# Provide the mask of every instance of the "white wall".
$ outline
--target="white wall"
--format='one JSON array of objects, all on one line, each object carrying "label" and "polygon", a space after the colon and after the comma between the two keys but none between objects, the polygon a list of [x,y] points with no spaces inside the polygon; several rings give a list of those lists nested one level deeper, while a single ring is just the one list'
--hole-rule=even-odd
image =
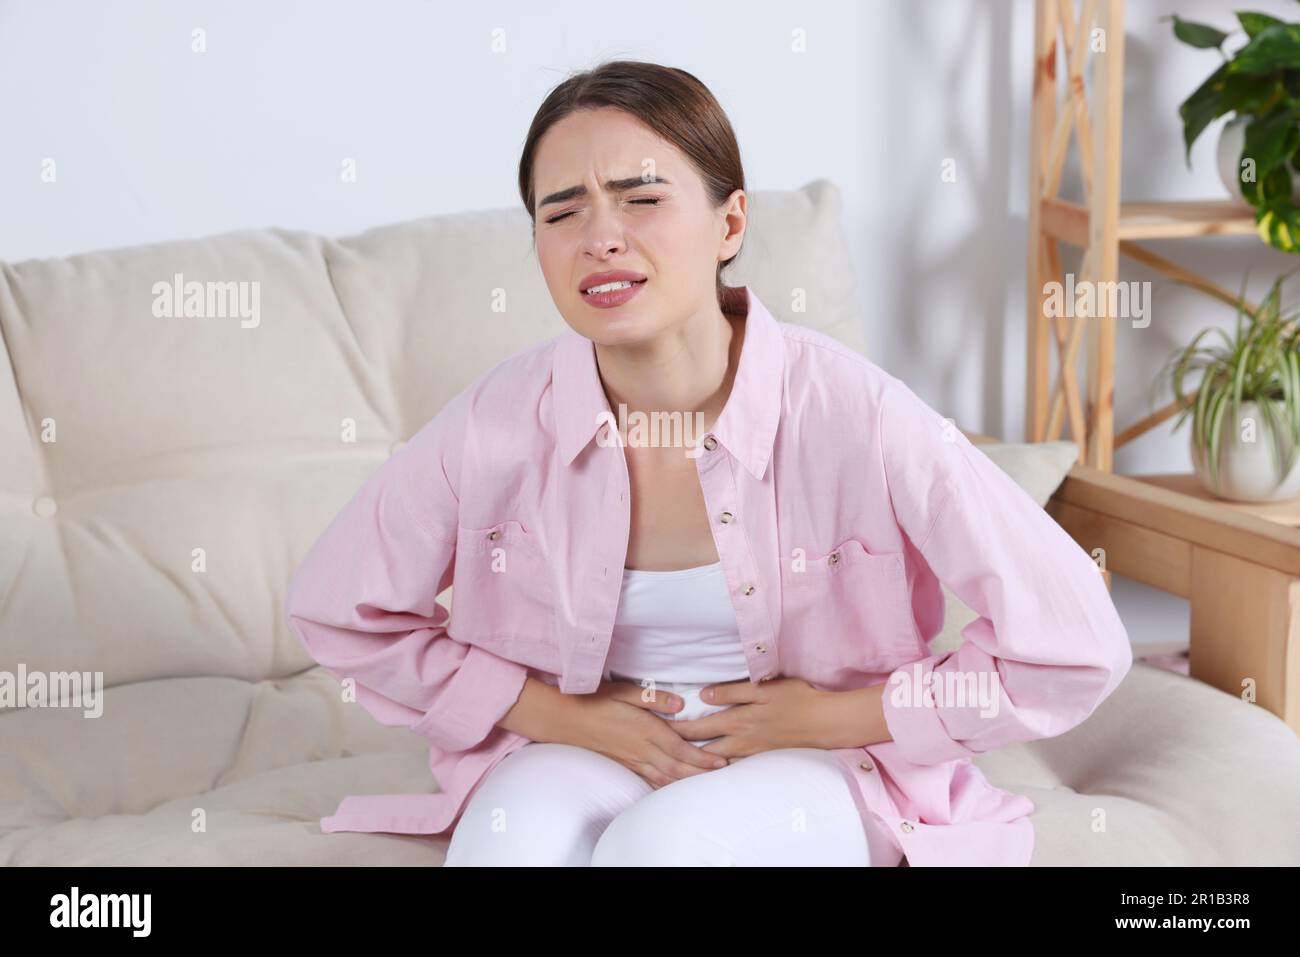
[{"label": "white wall", "polygon": [[[751,189],[793,188],[825,175],[845,192],[847,233],[856,256],[865,328],[872,357],[965,427],[1019,439],[1023,430],[1026,177],[1033,24],[1031,0],[896,0],[634,4],[490,2],[462,5],[420,0],[302,2],[0,1],[0,88],[6,91],[5,133],[0,149],[0,258],[13,261],[270,224],[339,234],[443,211],[518,204],[515,169],[528,122],[546,92],[569,71],[624,56],[678,65],[698,75],[717,95],[737,129]],[[1216,66],[1218,54],[1184,47],[1158,18],[1170,12],[1230,29],[1236,5],[1208,0],[1128,0],[1123,198],[1209,198],[1224,195],[1214,165],[1217,125],[1201,136],[1186,169],[1177,106]],[[1152,410],[1148,384],[1167,354],[1206,322],[1231,323],[1231,311],[1192,292],[1158,282],[1153,322],[1141,331],[1119,324],[1116,418],[1120,428]],[[1249,237],[1152,245],[1235,291],[1249,266],[1256,297],[1275,275],[1300,263]],[[1167,425],[1116,454],[1120,472],[1188,471],[1187,431],[1170,434]],[[1125,620],[1153,620],[1152,631],[1185,626],[1185,602],[1155,604],[1120,584],[1116,601],[1142,605]],[[1250,0],[1248,8],[1300,20],[1295,0]],[[1122,279],[1158,279],[1134,262],[1122,261]],[[1065,172],[1066,194],[1079,197],[1074,160]],[[358,182],[341,182],[341,163],[355,158]],[[807,31],[807,53],[790,52],[794,30]],[[941,182],[941,163],[956,159],[957,182]],[[57,183],[41,182],[42,162],[56,162]],[[206,53],[190,49],[195,28],[206,31]],[[490,48],[495,29],[504,30],[505,53]]]}]

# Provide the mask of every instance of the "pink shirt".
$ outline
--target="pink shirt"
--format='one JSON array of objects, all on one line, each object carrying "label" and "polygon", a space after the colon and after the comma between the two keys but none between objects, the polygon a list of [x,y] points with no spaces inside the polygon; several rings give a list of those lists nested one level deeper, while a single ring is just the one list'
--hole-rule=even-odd
[{"label": "pink shirt", "polygon": [[[826,334],[776,320],[747,286],[748,311],[739,365],[728,401],[695,461],[752,680],[796,676],[823,690],[850,690],[889,680],[883,706],[891,740],[836,751],[863,819],[887,827],[911,865],[1028,865],[1033,847],[1032,801],[991,785],[969,759],[999,746],[1059,735],[1083,722],[1121,681],[1132,663],[1131,645],[1095,563],[1020,486],[899,380]],[[495,726],[513,706],[528,674],[575,695],[592,692],[602,679],[619,598],[630,527],[629,480],[624,452],[600,417],[610,415],[591,341],[570,329],[481,373],[370,477],[309,550],[288,586],[288,623],[314,659],[338,679],[354,681],[356,700],[384,725],[407,727],[427,739],[438,793],[348,796],[321,830],[437,834],[450,829],[486,772],[530,739]],[[960,650],[935,654],[927,645],[944,623],[940,580],[982,617],[965,627]],[[435,598],[454,581],[451,613]]]}]

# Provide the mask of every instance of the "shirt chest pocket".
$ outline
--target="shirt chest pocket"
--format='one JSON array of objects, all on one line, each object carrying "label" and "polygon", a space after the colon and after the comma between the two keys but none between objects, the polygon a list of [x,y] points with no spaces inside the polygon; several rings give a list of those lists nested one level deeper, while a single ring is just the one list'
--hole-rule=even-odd
[{"label": "shirt chest pocket", "polygon": [[846,539],[828,553],[807,557],[801,567],[788,563],[783,566],[782,628],[791,634],[784,647],[793,647],[822,666],[881,675],[922,656],[924,651],[913,617],[902,553],[871,553],[858,539]]},{"label": "shirt chest pocket", "polygon": [[494,652],[509,655],[514,644],[552,640],[554,614],[551,572],[539,548],[523,525],[515,520],[505,520],[484,528],[458,527],[449,632],[455,638],[472,642]]}]

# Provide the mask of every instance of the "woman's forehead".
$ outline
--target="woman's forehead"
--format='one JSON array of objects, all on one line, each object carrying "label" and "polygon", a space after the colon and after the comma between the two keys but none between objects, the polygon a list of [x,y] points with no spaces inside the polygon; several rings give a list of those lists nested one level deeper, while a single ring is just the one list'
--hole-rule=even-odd
[{"label": "woman's forehead", "polygon": [[586,111],[565,117],[548,130],[539,145],[535,161],[537,194],[566,188],[582,180],[593,179],[600,183],[638,176],[659,176],[672,182],[675,171],[679,181],[684,175],[683,157],[674,145],[621,111],[601,111],[599,116]]}]

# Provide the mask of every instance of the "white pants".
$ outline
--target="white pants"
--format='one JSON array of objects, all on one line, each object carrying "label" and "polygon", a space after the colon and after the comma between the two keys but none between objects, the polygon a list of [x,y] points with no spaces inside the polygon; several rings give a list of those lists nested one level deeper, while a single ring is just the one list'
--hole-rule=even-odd
[{"label": "white pants", "polygon": [[530,742],[492,768],[470,797],[452,835],[444,866],[897,866],[903,855],[882,833],[865,828],[835,754],[818,748],[791,748],[755,753],[727,766],[678,780],[657,789],[619,762],[597,752],[569,744]]}]

